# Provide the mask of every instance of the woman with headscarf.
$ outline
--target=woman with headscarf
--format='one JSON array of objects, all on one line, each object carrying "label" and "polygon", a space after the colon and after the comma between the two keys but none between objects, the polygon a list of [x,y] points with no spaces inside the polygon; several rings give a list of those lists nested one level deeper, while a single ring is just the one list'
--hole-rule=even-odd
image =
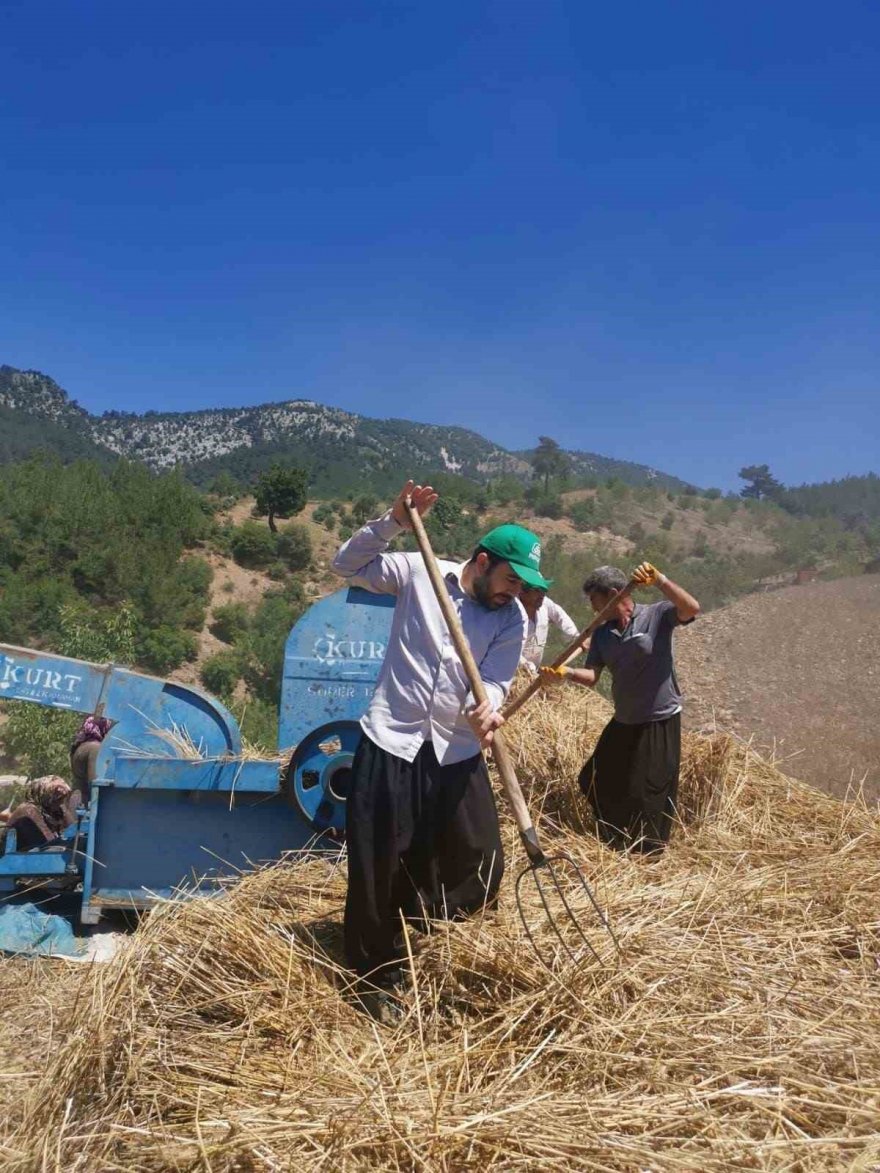
[{"label": "woman with headscarf", "polygon": [[107,718],[91,715],[86,717],[76,735],[70,749],[71,770],[75,789],[80,791],[82,805],[88,805],[90,798],[90,786],[96,774],[96,760],[102,743],[113,723]]},{"label": "woman with headscarf", "polygon": [[26,851],[53,841],[69,826],[77,820],[74,811],[74,794],[66,781],[56,774],[29,781],[22,801],[13,809],[6,822],[6,828],[16,830],[17,850]]}]

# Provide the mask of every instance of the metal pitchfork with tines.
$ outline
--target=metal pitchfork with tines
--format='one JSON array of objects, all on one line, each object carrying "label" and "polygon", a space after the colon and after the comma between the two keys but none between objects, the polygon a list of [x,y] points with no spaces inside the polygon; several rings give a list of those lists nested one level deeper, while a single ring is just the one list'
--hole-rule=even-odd
[{"label": "metal pitchfork with tines", "polygon": [[[574,888],[584,893],[600,924],[612,941],[615,951],[619,953],[619,945],[608,919],[599,906],[580,868],[571,856],[564,852],[549,857],[544,854],[526,804],[502,732],[495,730],[492,741],[492,754],[530,863],[516,878],[515,889],[517,908],[529,941],[542,963],[547,965],[527,919],[521,896],[521,887],[526,876],[534,880],[547,919],[569,959],[575,964],[580,960],[563,933],[551,905],[555,894],[575,932],[575,940],[581,942],[599,962],[603,961],[573,912],[564,883],[564,872],[574,876]],[[408,497],[406,503],[407,512],[436,597],[478,705],[488,699],[484,684],[448,592],[419,512]]]}]

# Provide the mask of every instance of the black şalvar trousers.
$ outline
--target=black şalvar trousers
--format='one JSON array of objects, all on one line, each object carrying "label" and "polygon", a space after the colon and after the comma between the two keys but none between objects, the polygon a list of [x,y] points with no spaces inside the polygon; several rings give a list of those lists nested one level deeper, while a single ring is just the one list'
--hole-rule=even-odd
[{"label": "black \u015falvar trousers", "polygon": [[613,848],[651,853],[662,851],[669,838],[675,813],[680,767],[681,741],[681,717],[679,713],[665,719],[636,725],[623,724],[613,718],[603,731],[579,778],[580,787],[592,805],[600,838]]},{"label": "black \u015falvar trousers", "polygon": [[431,742],[424,743],[412,763],[383,750],[364,734],[355,754],[347,806],[348,884],[344,922],[345,951],[348,965],[361,977],[368,975],[381,984],[397,980],[404,956],[401,916],[422,926],[426,920],[463,916],[495,903],[504,865],[497,812],[485,762],[481,753],[454,764],[439,765]]}]

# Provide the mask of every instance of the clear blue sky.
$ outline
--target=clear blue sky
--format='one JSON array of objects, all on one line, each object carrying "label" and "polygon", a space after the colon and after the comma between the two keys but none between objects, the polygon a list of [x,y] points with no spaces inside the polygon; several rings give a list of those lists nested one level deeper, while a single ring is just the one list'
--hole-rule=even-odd
[{"label": "clear blue sky", "polygon": [[880,4],[866,2],[637,0],[633,3],[334,0],[228,3],[5,0],[0,7],[0,362],[44,370],[93,411],[190,408],[305,397],[370,414],[463,424],[513,448],[532,445],[540,432],[575,447],[656,465],[703,485],[734,486],[740,465],[766,461],[787,484],[880,468]]}]

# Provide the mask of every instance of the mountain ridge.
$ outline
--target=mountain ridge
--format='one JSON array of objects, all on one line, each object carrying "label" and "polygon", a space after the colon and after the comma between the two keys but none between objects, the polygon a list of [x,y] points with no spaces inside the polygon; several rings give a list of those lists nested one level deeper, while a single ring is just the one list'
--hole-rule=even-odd
[{"label": "mountain ridge", "polygon": [[[531,477],[530,451],[510,451],[471,429],[393,418],[377,419],[304,398],[270,401],[247,407],[204,408],[188,412],[152,411],[142,414],[112,409],[97,417],[86,410],[52,378],[36,370],[23,370],[0,365],[0,407],[6,420],[20,412],[19,431],[27,427],[31,434],[37,421],[67,430],[77,441],[77,455],[82,455],[84,447],[143,462],[156,471],[181,465],[197,484],[224,471],[248,477],[283,455],[309,466],[314,488],[341,491],[365,480],[377,484],[398,479],[404,466],[415,475],[442,472],[456,474],[481,483],[504,474],[525,480]],[[648,466],[576,450],[569,454],[575,476],[616,477],[632,484],[651,483],[678,491],[688,487],[687,482]],[[59,448],[64,446],[54,431],[42,447]],[[39,446],[31,437],[30,448]]]}]

